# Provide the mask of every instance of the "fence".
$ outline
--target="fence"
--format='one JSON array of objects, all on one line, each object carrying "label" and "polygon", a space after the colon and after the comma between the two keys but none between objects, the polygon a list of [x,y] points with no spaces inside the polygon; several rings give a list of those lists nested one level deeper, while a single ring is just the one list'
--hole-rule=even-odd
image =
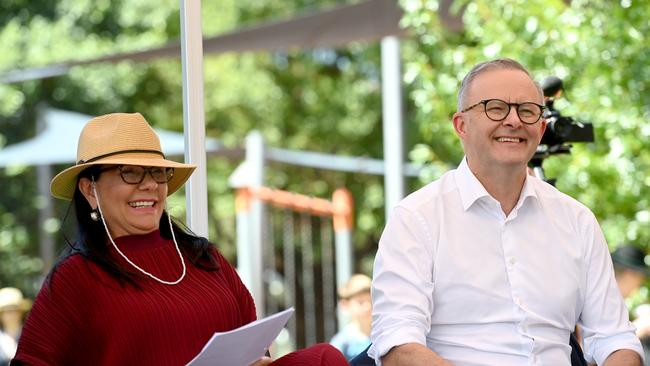
[{"label": "fence", "polygon": [[[291,342],[295,347],[300,348],[319,342],[328,341],[336,333],[340,321],[336,309],[336,288],[350,278],[353,262],[351,244],[352,212],[352,196],[345,188],[334,191],[331,201],[290,192],[262,187],[250,188],[239,188],[236,195],[238,246],[238,268],[243,279],[253,294],[258,308],[258,316],[270,314],[291,306],[296,307],[296,313],[288,325]],[[260,237],[260,247],[255,249],[254,236]],[[255,204],[264,204],[255,211]],[[259,221],[254,217],[260,213]]]}]

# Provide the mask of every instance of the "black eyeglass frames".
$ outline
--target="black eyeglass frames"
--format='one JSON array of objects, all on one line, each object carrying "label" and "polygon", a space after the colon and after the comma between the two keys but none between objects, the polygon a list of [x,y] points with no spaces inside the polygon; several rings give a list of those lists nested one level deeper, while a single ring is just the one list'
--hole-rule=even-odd
[{"label": "black eyeglass frames", "polygon": [[132,165],[118,165],[98,170],[101,172],[114,169],[118,169],[121,177],[124,182],[128,184],[140,184],[144,179],[146,173],[149,173],[156,183],[160,184],[167,183],[171,180],[174,174],[174,168],[168,167],[147,167]]},{"label": "black eyeglass frames", "polygon": [[533,102],[515,103],[509,103],[499,99],[485,99],[460,111],[465,113],[479,105],[484,105],[484,110],[486,115],[490,120],[498,122],[504,120],[510,112],[512,106],[514,106],[519,118],[522,123],[531,125],[540,120],[546,107]]}]

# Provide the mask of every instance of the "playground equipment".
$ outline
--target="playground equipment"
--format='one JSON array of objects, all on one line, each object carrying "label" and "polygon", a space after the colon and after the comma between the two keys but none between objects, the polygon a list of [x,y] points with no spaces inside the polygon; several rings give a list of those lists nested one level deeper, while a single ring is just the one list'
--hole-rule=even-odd
[{"label": "playground equipment", "polygon": [[[289,323],[288,328],[293,344],[299,348],[329,340],[337,330],[336,301],[336,289],[352,275],[353,253],[351,246],[352,220],[352,197],[347,189],[340,188],[335,191],[331,201],[267,187],[249,187],[236,190],[238,258],[238,270],[245,283],[252,289],[259,315],[270,314],[291,306],[296,307],[296,315]],[[254,213],[252,209],[254,201],[259,201],[266,205],[261,228],[251,226]],[[260,248],[255,246],[252,233],[258,233],[262,240]]]},{"label": "playground equipment", "polygon": [[[257,306],[258,318],[277,311],[276,306],[297,306],[296,322],[290,325],[290,331],[298,347],[312,344],[316,341],[327,341],[334,331],[333,327],[342,325],[340,316],[335,320],[328,314],[334,314],[327,309],[335,308],[336,296],[335,289],[348,280],[352,273],[354,260],[351,241],[352,225],[352,198],[347,190],[335,191],[331,201],[265,187],[264,178],[267,160],[312,168],[370,174],[384,175],[386,167],[385,162],[373,159],[340,156],[267,147],[259,131],[252,131],[246,136],[245,159],[229,178],[230,184],[237,192],[237,266],[240,276],[251,292]],[[420,167],[407,163],[401,175],[417,176]],[[280,302],[271,291],[279,283],[286,297]],[[269,210],[282,210],[282,219],[269,219]],[[331,235],[333,230],[335,241],[333,252],[326,235]],[[330,273],[329,258],[333,258],[334,278]],[[328,220],[332,221],[333,229],[323,229]],[[291,250],[295,253],[296,261],[292,261]]]}]

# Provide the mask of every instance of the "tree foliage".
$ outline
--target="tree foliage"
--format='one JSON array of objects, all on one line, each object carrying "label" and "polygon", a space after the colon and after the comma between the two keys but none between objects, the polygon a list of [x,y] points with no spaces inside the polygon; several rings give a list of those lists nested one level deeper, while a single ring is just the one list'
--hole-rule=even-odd
[{"label": "tree foliage", "polygon": [[[378,46],[356,45],[348,49],[232,54],[205,58],[205,90],[206,134],[221,139],[228,147],[241,146],[250,129],[260,129],[271,146],[373,156],[381,151],[378,63]],[[127,62],[80,67],[61,77],[0,86],[1,144],[11,144],[33,136],[37,132],[34,123],[37,105],[44,103],[54,107],[95,115],[117,111],[140,111],[154,126],[178,131],[182,130],[182,83],[180,61],[172,59],[142,64]],[[17,52],[0,55],[0,69],[7,70],[158,46],[178,38],[178,15],[177,2],[142,1],[96,2],[70,0],[57,3],[54,17],[44,18],[36,10],[24,19],[12,19],[0,32],[0,44]],[[7,238],[2,254],[3,271],[2,284],[13,283],[20,277],[34,278],[39,272],[38,264],[27,269],[17,269],[12,259],[20,254],[30,258],[38,256],[39,231],[31,217],[37,209],[38,196],[31,167],[18,172],[0,171],[3,186],[12,187],[10,196],[0,195],[0,214],[8,216],[1,229]],[[358,200],[359,229],[356,234],[362,250],[375,241],[382,211],[381,178],[279,166],[269,170],[268,185],[316,196],[327,197],[342,184],[358,192],[372,192]],[[209,36],[262,20],[273,20],[337,3],[332,1],[312,1],[271,3],[222,1],[217,4],[203,4],[203,31]],[[234,208],[232,191],[226,180],[238,163],[215,158],[209,160],[208,173],[210,238],[232,259],[234,255]],[[67,206],[65,202],[57,202],[57,224],[68,237],[75,236],[71,224],[62,222]],[[170,197],[170,211],[182,219],[184,202],[182,193]],[[35,285],[24,289],[31,295],[38,289]],[[61,247],[64,242],[60,231],[55,236]],[[118,24],[119,31],[114,31],[108,24]],[[34,202],[23,202],[31,194]]]},{"label": "tree foliage", "polygon": [[[650,72],[648,39],[650,10],[647,1],[482,0],[453,2],[451,11],[462,15],[464,29],[451,32],[440,19],[440,0],[401,0],[410,36],[402,40],[408,160],[425,165],[420,181],[409,181],[409,189],[415,189],[457,164],[463,154],[450,122],[460,79],[474,63],[497,57],[513,57],[529,67],[538,79],[554,74],[565,80],[566,96],[555,104],[562,114],[595,123],[597,143],[575,145],[570,155],[554,156],[545,161],[547,176],[558,178],[558,187],[594,210],[612,247],[625,240],[646,247],[650,244],[649,176],[650,156]],[[271,146],[377,158],[382,157],[379,45],[353,44],[343,49],[295,50],[206,56],[204,61],[206,133],[232,147],[241,146],[250,129],[260,129]],[[157,47],[180,37],[178,1],[168,0],[106,0],[14,1],[3,3],[0,20],[0,71]],[[145,63],[126,62],[78,67],[65,76],[0,86],[0,147],[26,139],[36,134],[35,117],[39,103],[92,115],[121,111],[140,111],[154,126],[182,132],[181,62],[174,58]],[[37,281],[40,270],[38,256],[39,231],[32,217],[44,199],[38,195],[33,168],[0,169],[0,264],[0,285],[15,284],[33,295]],[[383,178],[277,165],[268,170],[268,185],[325,198],[342,185],[352,189],[356,205],[355,249],[361,260],[357,269],[368,272],[384,222]],[[308,0],[273,2],[223,0],[202,3],[204,35],[213,36],[261,21],[276,20],[316,9],[348,2],[328,0]],[[234,258],[234,195],[226,180],[239,162],[210,157],[208,167],[210,240],[216,242],[230,259]],[[171,197],[170,208],[173,216],[184,218],[184,198],[181,192]],[[56,204],[57,221],[48,228],[56,233],[59,226],[71,236],[70,228],[61,222],[66,210],[65,202]],[[55,238],[63,246],[60,233]]]},{"label": "tree foliage", "polygon": [[499,57],[515,58],[527,66],[538,80],[553,74],[564,80],[565,94],[555,105],[563,115],[595,124],[596,143],[575,143],[571,154],[551,156],[544,165],[548,176],[557,178],[558,188],[581,201],[594,211],[612,248],[624,242],[633,243],[647,250],[650,246],[650,96],[650,42],[649,3],[645,1],[512,1],[508,0],[472,1],[456,1],[452,9],[463,14],[464,30],[460,32],[448,32],[437,15],[440,1],[402,0],[407,13],[403,21],[413,32],[415,39],[405,49],[405,77],[412,90],[409,98],[415,110],[413,119],[419,130],[421,139],[412,157],[423,161],[436,162],[458,161],[461,151],[451,131],[450,116],[455,110],[455,93],[462,77],[472,65],[484,60]]},{"label": "tree foliage", "polygon": [[461,153],[451,131],[450,117],[455,111],[455,96],[459,81],[472,65],[487,59],[499,57],[513,57],[528,66],[538,80],[555,74],[564,80],[565,97],[555,104],[562,114],[595,123],[596,142],[592,144],[575,144],[571,155],[550,157],[545,164],[548,175],[558,178],[558,188],[583,202],[597,214],[611,245],[630,242],[646,247],[650,244],[650,175],[650,126],[647,121],[650,116],[650,74],[648,38],[650,8],[647,2],[573,1],[568,5],[563,1],[486,1],[456,2],[455,9],[463,11],[464,31],[457,33],[447,31],[436,16],[439,3],[435,1],[406,0],[401,2],[408,11],[403,23],[413,29],[416,40],[407,50],[405,76],[413,88],[410,99],[416,110],[414,119],[419,128],[422,142],[431,148],[426,158],[436,161],[457,161]]}]

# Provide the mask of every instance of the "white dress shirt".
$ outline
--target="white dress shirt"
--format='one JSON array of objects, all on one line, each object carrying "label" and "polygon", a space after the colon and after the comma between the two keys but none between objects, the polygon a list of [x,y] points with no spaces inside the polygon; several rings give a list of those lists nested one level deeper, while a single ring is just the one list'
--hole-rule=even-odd
[{"label": "white dress shirt", "polygon": [[380,240],[374,268],[372,295],[373,301],[372,346],[368,354],[381,366],[380,358],[393,347],[407,343],[423,344],[457,366],[484,365],[570,365],[570,334],[578,323],[583,330],[585,355],[588,361],[600,364],[616,349],[630,349],[643,353],[613,275],[613,267],[606,242],[593,213],[583,205],[537,178],[528,175],[516,206],[506,218],[498,201],[491,197],[472,173],[464,159],[459,167],[407,197],[393,211]]}]

